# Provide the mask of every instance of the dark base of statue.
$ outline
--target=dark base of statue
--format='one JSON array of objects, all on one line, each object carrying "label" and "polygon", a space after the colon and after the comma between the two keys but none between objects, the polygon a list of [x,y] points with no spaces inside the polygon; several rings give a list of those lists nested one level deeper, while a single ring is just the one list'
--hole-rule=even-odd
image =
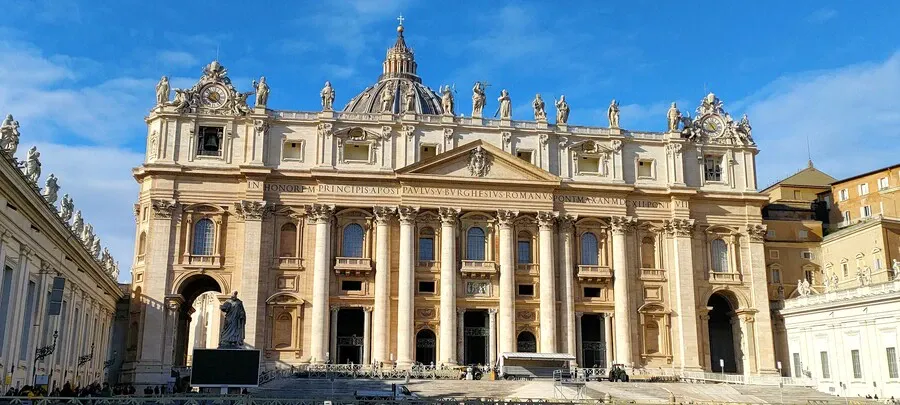
[{"label": "dark base of statue", "polygon": [[195,349],[193,353],[191,376],[191,386],[203,388],[235,388],[258,387],[258,376],[261,358],[260,350],[252,349],[246,349],[240,347],[232,348],[204,349]]}]

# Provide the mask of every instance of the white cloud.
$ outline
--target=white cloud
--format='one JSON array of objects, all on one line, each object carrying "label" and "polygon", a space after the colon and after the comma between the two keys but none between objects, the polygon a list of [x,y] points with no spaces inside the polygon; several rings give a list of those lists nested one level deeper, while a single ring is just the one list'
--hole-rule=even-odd
[{"label": "white cloud", "polygon": [[808,138],[813,161],[819,169],[837,178],[845,177],[897,163],[899,149],[896,141],[900,136],[900,51],[886,60],[848,66],[832,70],[808,72],[779,78],[740,103],[747,106],[746,111],[752,121],[754,137],[761,148],[757,165],[760,188],[785,177],[805,167]]},{"label": "white cloud", "polygon": [[177,68],[194,66],[198,64],[197,58],[188,52],[180,51],[165,50],[157,53],[157,58],[169,68]]}]

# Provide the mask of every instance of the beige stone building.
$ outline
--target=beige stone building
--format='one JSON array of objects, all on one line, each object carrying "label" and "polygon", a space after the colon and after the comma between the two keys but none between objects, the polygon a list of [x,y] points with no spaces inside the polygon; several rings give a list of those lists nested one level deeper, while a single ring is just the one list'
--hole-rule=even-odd
[{"label": "beige stone building", "polygon": [[262,350],[266,366],[308,363],[383,363],[490,364],[503,352],[571,353],[585,367],[614,361],[636,366],[721,371],[754,374],[775,372],[761,209],[768,199],[756,191],[755,148],[746,117],[735,123],[713,94],[703,97],[694,120],[682,119],[673,104],[666,133],[618,128],[618,105],[610,105],[610,127],[567,125],[569,105],[556,101],[556,121],[550,124],[542,99],[534,100],[534,121],[511,120],[509,95],[500,96],[500,119],[484,118],[484,85],[473,87],[471,116],[455,114],[459,102],[448,88],[438,93],[423,85],[412,50],[405,43],[401,26],[377,82],[351,99],[342,111],[333,111],[334,90],[329,83],[322,91],[322,112],[268,110],[269,84],[257,83],[255,108],[232,85],[223,66],[213,61],[193,88],[178,91],[171,103],[166,80],[158,88],[157,105],[148,114],[147,160],[133,172],[141,188],[136,213],[132,316],[125,371],[138,383],[163,381],[171,367],[186,364],[194,300],[207,293],[221,300],[236,289],[247,312],[245,345]]}]

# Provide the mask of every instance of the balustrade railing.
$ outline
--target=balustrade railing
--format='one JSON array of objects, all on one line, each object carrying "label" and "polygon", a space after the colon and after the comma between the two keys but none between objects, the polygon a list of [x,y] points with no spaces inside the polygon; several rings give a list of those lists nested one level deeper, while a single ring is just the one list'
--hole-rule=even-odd
[{"label": "balustrade railing", "polygon": [[368,272],[372,271],[372,263],[370,258],[341,257],[336,257],[335,268],[336,271],[351,272]]},{"label": "balustrade railing", "polygon": [[217,255],[188,255],[187,257],[186,264],[190,265],[199,266],[220,266],[220,257]]},{"label": "balustrade railing", "polygon": [[577,272],[577,277],[581,279],[598,279],[611,278],[613,274],[611,269],[609,267],[596,265],[578,265]]},{"label": "balustrade railing", "polygon": [[527,272],[531,273],[538,272],[539,270],[539,266],[538,264],[530,263],[517,263],[516,266],[516,270],[522,272]]},{"label": "balustrade railing", "polygon": [[303,268],[303,259],[298,257],[281,257],[277,258],[278,268],[289,269],[298,269]]},{"label": "balustrade railing", "polygon": [[666,271],[663,269],[641,268],[641,274],[640,278],[644,280],[664,280]]},{"label": "balustrade railing", "polygon": [[472,275],[476,275],[480,274],[489,275],[494,273],[497,271],[496,267],[497,267],[496,263],[492,261],[468,260],[461,260],[460,272]]},{"label": "balustrade railing", "polygon": [[732,272],[719,272],[709,271],[709,282],[714,283],[718,282],[721,283],[736,283],[740,282],[740,273]]}]

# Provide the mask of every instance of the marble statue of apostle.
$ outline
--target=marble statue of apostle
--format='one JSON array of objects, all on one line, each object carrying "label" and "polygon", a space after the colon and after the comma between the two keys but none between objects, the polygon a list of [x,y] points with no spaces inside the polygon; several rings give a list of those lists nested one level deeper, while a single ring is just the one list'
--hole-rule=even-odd
[{"label": "marble statue of apostle", "polygon": [[100,238],[98,237],[94,239],[90,249],[91,253],[95,258],[100,259],[101,255],[101,247]]},{"label": "marble statue of apostle", "polygon": [[455,116],[454,105],[455,102],[451,86],[447,85],[445,86],[441,86],[440,90],[442,94],[441,96],[442,104],[442,108],[444,112],[444,115]]},{"label": "marble statue of apostle", "polygon": [[408,85],[403,95],[404,99],[404,112],[408,112],[415,113],[415,99],[416,93],[413,85]]},{"label": "marble statue of apostle", "polygon": [[160,80],[156,86],[156,102],[158,106],[167,105],[169,101],[169,94],[170,88],[168,79],[166,76],[162,76]]},{"label": "marble statue of apostle", "polygon": [[12,157],[15,153],[18,146],[20,134],[18,121],[14,120],[12,114],[8,114],[0,126],[0,149],[5,150]]},{"label": "marble statue of apostle", "polygon": [[320,92],[321,99],[321,103],[323,111],[329,111],[333,110],[333,104],[335,97],[335,92],[330,82],[326,80],[324,88]]},{"label": "marble statue of apostle", "polygon": [[29,182],[30,182],[36,186],[41,173],[41,169],[40,154],[37,150],[36,146],[32,146],[27,153],[25,167],[25,174]]},{"label": "marble statue of apostle", "polygon": [[561,95],[559,100],[555,102],[557,112],[556,119],[557,124],[566,124],[569,116],[570,108],[568,104],[565,99],[565,95]]},{"label": "marble statue of apostle", "polygon": [[610,104],[608,108],[608,114],[609,128],[619,128],[619,104],[614,98]]},{"label": "marble statue of apostle", "polygon": [[255,107],[266,107],[270,91],[269,87],[266,83],[266,78],[263,76],[261,76],[259,82],[253,81],[252,85],[256,90]]},{"label": "marble statue of apostle", "polygon": [[667,113],[667,130],[670,132],[674,132],[678,130],[678,125],[681,120],[682,115],[678,109],[676,104],[677,103],[673,102],[670,107]]},{"label": "marble statue of apostle", "polygon": [[498,98],[499,107],[498,111],[501,119],[511,119],[511,114],[512,110],[511,103],[511,99],[506,89],[501,90],[501,94]]},{"label": "marble statue of apostle", "polygon": [[382,92],[381,95],[381,112],[386,113],[393,113],[394,96],[395,88],[389,83]]},{"label": "marble statue of apostle", "polygon": [[80,237],[83,230],[84,226],[82,215],[80,210],[76,210],[73,217],[72,230],[75,235]]},{"label": "marble statue of apostle", "polygon": [[241,300],[237,298],[238,292],[234,291],[231,297],[219,307],[224,314],[224,321],[221,328],[219,348],[242,348],[244,343],[244,338],[246,318],[246,314]]},{"label": "marble statue of apostle", "polygon": [[473,101],[472,117],[480,118],[483,114],[483,110],[485,106],[486,99],[485,90],[485,85],[480,82],[476,82],[473,87],[472,103]]},{"label": "marble statue of apostle", "polygon": [[545,103],[542,98],[540,94],[536,94],[536,96],[532,103],[534,111],[534,119],[537,121],[546,121]]},{"label": "marble statue of apostle", "polygon": [[72,199],[68,194],[65,194],[60,202],[60,217],[63,221],[67,223],[71,220],[73,213],[74,207],[74,203]]},{"label": "marble statue of apostle", "polygon": [[58,198],[58,191],[60,187],[58,186],[57,181],[58,181],[55,175],[51,173],[45,181],[45,186],[41,192],[42,195],[49,204],[54,205]]},{"label": "marble statue of apostle", "polygon": [[84,245],[89,248],[93,247],[95,237],[92,225],[89,223],[85,224],[81,234],[81,238]]}]

